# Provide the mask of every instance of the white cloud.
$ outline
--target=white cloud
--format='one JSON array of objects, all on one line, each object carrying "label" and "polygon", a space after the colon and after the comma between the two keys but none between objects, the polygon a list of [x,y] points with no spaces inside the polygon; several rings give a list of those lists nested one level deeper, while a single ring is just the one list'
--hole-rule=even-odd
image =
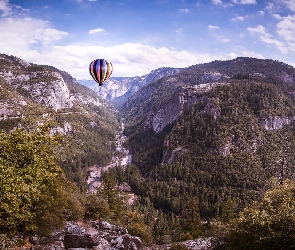
[{"label": "white cloud", "polygon": [[230,42],[230,39],[227,38],[223,36],[217,36],[217,39],[220,41],[225,43],[226,42]]},{"label": "white cloud", "polygon": [[280,22],[277,25],[277,31],[278,35],[282,37],[284,40],[289,41],[295,41],[295,15],[289,15],[286,17],[282,17]]},{"label": "white cloud", "polygon": [[104,32],[105,30],[101,28],[97,28],[95,29],[89,30],[89,34],[99,33],[100,32]]},{"label": "white cloud", "polygon": [[2,16],[7,16],[12,10],[11,6],[8,1],[9,0],[0,0],[0,14],[2,11],[2,15],[0,16],[4,17]]},{"label": "white cloud", "polygon": [[0,19],[0,32],[1,36],[0,43],[0,48],[10,47],[12,48],[16,48],[19,50],[28,50],[32,44],[47,45],[52,42],[60,39],[64,36],[68,34],[68,33],[54,29],[50,28],[48,22],[37,19],[29,18],[14,18],[16,19],[9,18],[4,19]]},{"label": "white cloud", "polygon": [[184,29],[182,28],[178,28],[175,32],[179,34],[181,34],[182,33]]},{"label": "white cloud", "polygon": [[243,4],[256,4],[257,3],[256,0],[241,0],[240,3]]},{"label": "white cloud", "polygon": [[264,16],[265,12],[264,14],[264,11],[258,11],[259,14],[263,16]]},{"label": "white cloud", "polygon": [[258,35],[260,40],[266,44],[275,45],[281,52],[282,53],[286,54],[288,51],[288,47],[287,49],[285,43],[276,39],[273,39],[271,33],[270,35],[262,25],[259,25],[255,28],[248,27],[247,30],[253,35]]},{"label": "white cloud", "polygon": [[279,20],[282,18],[279,14],[273,14],[273,17]]},{"label": "white cloud", "polygon": [[242,5],[251,4],[256,4],[257,3],[256,0],[232,0],[233,3],[238,4],[244,4]]},{"label": "white cloud", "polygon": [[212,36],[214,37],[219,41],[226,43],[226,42],[230,42],[230,39],[225,37],[221,35],[213,34]]},{"label": "white cloud", "polygon": [[282,0],[282,1],[287,7],[288,8],[292,11],[295,12],[295,1],[293,0]]},{"label": "white cloud", "polygon": [[193,53],[184,50],[178,51],[164,47],[158,48],[137,43],[126,43],[112,46],[94,46],[80,45],[54,46],[46,50],[38,51],[32,49],[30,50],[17,50],[6,46],[5,53],[9,54],[9,50],[19,57],[29,62],[50,65],[67,72],[77,79],[91,79],[91,77],[88,70],[89,64],[93,59],[100,58],[105,58],[111,61],[114,67],[113,76],[139,76],[144,75],[156,68],[163,67],[187,67],[196,64],[216,60],[232,59],[234,56],[230,54],[221,56],[204,53]]},{"label": "white cloud", "polygon": [[208,24],[208,29],[211,30],[216,30],[221,28],[219,26],[209,25]]},{"label": "white cloud", "polygon": [[270,2],[268,2],[265,9],[271,12],[271,10],[272,12],[274,8],[274,4]]},{"label": "white cloud", "polygon": [[220,0],[212,0],[212,3],[217,5],[218,4],[222,4],[222,1]]},{"label": "white cloud", "polygon": [[189,11],[189,9],[178,9],[179,12],[184,13],[188,13]]},{"label": "white cloud", "polygon": [[258,53],[251,51],[246,50],[242,50],[241,53],[242,56],[246,57],[250,57],[255,58],[264,59],[264,55],[263,57],[260,53]]},{"label": "white cloud", "polygon": [[242,21],[246,18],[242,16],[238,16],[234,18],[229,19],[232,21]]}]

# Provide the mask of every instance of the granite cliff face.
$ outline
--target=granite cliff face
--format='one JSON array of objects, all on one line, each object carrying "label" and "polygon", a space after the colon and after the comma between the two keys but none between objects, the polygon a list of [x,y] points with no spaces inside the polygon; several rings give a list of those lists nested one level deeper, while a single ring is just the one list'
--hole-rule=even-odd
[{"label": "granite cliff face", "polygon": [[[187,109],[196,103],[199,99],[206,99],[206,93],[214,86],[221,83],[207,83],[205,84],[196,85],[191,87],[183,88],[179,91],[175,92],[167,101],[162,103],[156,110],[152,110],[148,113],[145,125],[148,127],[152,127],[155,132],[157,133],[163,130],[168,124],[172,124],[183,112],[186,108]],[[203,112],[215,112],[212,104],[208,102],[206,108]]]},{"label": "granite cliff face", "polygon": [[[0,76],[12,87],[19,93],[19,96],[23,96],[21,103],[22,105],[26,104],[25,98],[34,103],[42,104],[55,110],[72,107],[74,102],[78,102],[82,104],[86,104],[91,103],[95,105],[101,105],[100,98],[93,92],[89,95],[90,90],[84,90],[85,94],[80,91],[76,91],[77,88],[83,89],[83,86],[79,84],[76,80],[66,73],[52,67],[46,66],[35,65],[14,57],[1,54],[0,57],[0,66],[1,64]],[[2,110],[2,114],[9,113],[7,110]],[[3,106],[8,106],[8,104],[3,104]]]},{"label": "granite cliff face", "polygon": [[[43,104],[56,110],[63,108],[71,108],[73,104],[70,96],[70,92],[67,85],[62,77],[58,72],[54,72],[42,71],[34,72],[26,71],[21,74],[18,74],[19,67],[17,67],[16,70],[11,70],[7,72],[1,72],[2,77],[13,87],[20,90],[27,94],[30,99],[37,103]],[[49,81],[46,79],[52,79]]]}]

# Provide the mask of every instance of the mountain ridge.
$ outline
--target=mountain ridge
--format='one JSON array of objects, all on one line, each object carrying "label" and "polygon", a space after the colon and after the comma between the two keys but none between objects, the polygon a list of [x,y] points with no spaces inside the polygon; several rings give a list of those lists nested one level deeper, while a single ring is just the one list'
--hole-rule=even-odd
[{"label": "mountain ridge", "polygon": [[[145,179],[142,184],[135,181],[131,187],[140,192],[143,196],[147,195],[156,206],[178,214],[188,197],[196,196],[200,205],[201,216],[206,219],[217,216],[221,216],[227,199],[234,199],[238,211],[260,197],[261,191],[272,176],[281,179],[289,178],[294,179],[295,166],[292,162],[293,156],[290,149],[295,147],[294,141],[295,87],[295,70],[292,66],[276,61],[251,58],[239,58],[231,60],[191,66],[180,73],[160,79],[144,87],[138,91],[123,104],[121,108],[127,123],[125,132],[129,139],[128,143],[133,157],[133,164],[137,166],[140,173]],[[160,194],[150,190],[163,190]]]},{"label": "mountain ridge", "polygon": [[110,77],[110,79],[105,82],[101,88],[92,80],[79,80],[80,83],[96,91],[101,98],[106,100],[112,103],[113,105],[118,106],[122,105],[126,100],[141,88],[146,85],[156,80],[167,76],[176,74],[182,70],[181,68],[162,67],[151,71],[149,74],[141,76],[129,77]]}]

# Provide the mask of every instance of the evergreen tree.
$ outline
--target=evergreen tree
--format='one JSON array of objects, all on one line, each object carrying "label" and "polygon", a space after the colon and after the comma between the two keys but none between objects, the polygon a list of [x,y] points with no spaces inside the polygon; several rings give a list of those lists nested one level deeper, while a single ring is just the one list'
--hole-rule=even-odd
[{"label": "evergreen tree", "polygon": [[109,209],[109,219],[115,222],[123,223],[123,215],[127,213],[126,212],[127,209],[123,194],[121,194],[117,186],[115,181],[111,175],[107,174],[103,178],[101,186],[98,191],[98,195],[104,200],[105,200],[108,205]]}]

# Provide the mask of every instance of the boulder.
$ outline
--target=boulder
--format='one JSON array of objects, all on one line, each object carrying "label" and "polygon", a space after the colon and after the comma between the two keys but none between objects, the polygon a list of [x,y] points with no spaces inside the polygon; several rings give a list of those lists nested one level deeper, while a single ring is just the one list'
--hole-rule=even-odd
[{"label": "boulder", "polygon": [[89,223],[85,223],[67,222],[65,228],[60,231],[56,231],[49,237],[40,237],[37,235],[32,235],[30,238],[30,243],[33,245],[30,250],[121,250],[125,249],[132,250],[139,250],[143,248],[143,245],[141,239],[137,237],[129,235],[127,229],[111,224],[105,221],[97,222],[98,221],[93,221]]}]

